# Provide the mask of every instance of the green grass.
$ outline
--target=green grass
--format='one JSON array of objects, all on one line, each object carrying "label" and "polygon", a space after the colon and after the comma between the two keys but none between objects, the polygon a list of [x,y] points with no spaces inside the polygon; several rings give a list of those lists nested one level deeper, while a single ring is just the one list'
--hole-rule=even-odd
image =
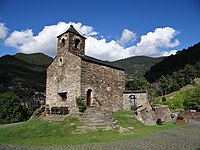
[{"label": "green grass", "polygon": [[74,134],[74,131],[81,123],[77,118],[71,117],[66,118],[64,121],[58,122],[49,122],[39,119],[31,120],[21,124],[10,127],[4,128],[0,128],[0,143],[3,144],[19,145],[40,146],[46,146],[55,145],[53,146],[72,144],[94,143],[101,142],[110,142],[122,140],[130,140],[144,136],[176,127],[178,126],[171,123],[171,124],[160,125],[150,126],[146,126],[140,123],[136,120],[131,117],[132,111],[123,111],[121,112],[117,112],[113,114],[113,118],[117,119],[120,126],[127,127],[133,127],[130,134],[125,134],[123,135],[119,134],[119,128],[113,129],[114,130],[104,131],[100,130],[93,132],[78,134]]}]

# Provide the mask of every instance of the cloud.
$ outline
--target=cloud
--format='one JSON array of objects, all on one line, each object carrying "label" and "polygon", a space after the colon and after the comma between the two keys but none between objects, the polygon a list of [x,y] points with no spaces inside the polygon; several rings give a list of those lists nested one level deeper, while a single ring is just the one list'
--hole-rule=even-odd
[{"label": "cloud", "polygon": [[4,25],[6,24],[0,23],[0,39],[4,39],[7,35],[8,31],[8,28]]},{"label": "cloud", "polygon": [[142,55],[155,57],[162,56],[167,56],[176,53],[175,47],[181,43],[175,37],[179,32],[172,28],[168,27],[162,28],[158,28],[153,31],[148,33],[141,36],[138,43],[130,45],[130,43],[136,39],[136,34],[132,31],[125,29],[123,30],[121,38],[119,39],[108,41],[103,37],[100,39],[95,38],[96,35],[101,35],[95,31],[93,27],[71,22],[70,23],[60,22],[55,25],[46,26],[36,35],[34,35],[32,30],[30,29],[19,31],[15,31],[11,33],[9,37],[4,40],[4,44],[8,46],[16,48],[18,52],[29,53],[41,52],[54,57],[56,55],[57,43],[57,36],[66,31],[71,24],[82,34],[87,37],[85,50],[87,55],[100,59],[113,61],[114,60],[121,59],[133,56],[137,56]]},{"label": "cloud", "polygon": [[106,41],[106,39],[97,40],[96,38],[92,37],[88,37],[86,41],[86,55],[92,56],[96,58],[99,58],[105,60],[115,60],[128,57],[130,56],[129,51],[127,51],[124,47],[120,46],[118,42],[113,40],[112,40],[109,42]]},{"label": "cloud", "polygon": [[119,44],[123,46],[125,46],[127,43],[135,41],[136,37],[136,34],[133,32],[127,29],[124,29],[122,33],[122,35],[120,39],[118,41]]},{"label": "cloud", "polygon": [[169,27],[164,27],[166,28],[158,28],[153,31],[154,32],[149,32],[145,35],[142,35],[141,37],[141,41],[134,46],[127,48],[130,52],[130,54],[135,56],[138,55],[145,55],[155,57],[161,56],[165,56],[168,54],[170,55],[175,53],[177,51],[173,50],[171,52],[164,49],[174,48],[180,44],[179,40],[175,39],[173,42],[173,40],[178,33],[179,35],[179,32],[174,29]]},{"label": "cloud", "polygon": [[33,35],[32,30],[28,29],[27,30],[21,31],[16,31],[12,32],[12,34],[3,42],[8,46],[10,46],[18,49],[19,47],[24,45],[25,43],[29,43],[34,40],[33,37]]},{"label": "cloud", "polygon": [[14,31],[6,40],[5,38],[4,44],[8,46],[16,48],[19,52],[26,53],[30,53],[41,52],[51,56],[55,56],[56,54],[57,39],[56,37],[62,33],[66,31],[66,29],[68,29],[71,24],[80,32],[85,36],[89,36],[99,34],[93,30],[93,27],[89,26],[82,25],[81,23],[71,23],[59,22],[59,23],[55,25],[45,26],[42,31],[37,34],[39,35],[34,36],[32,30],[29,29],[20,31]]},{"label": "cloud", "polygon": [[149,32],[145,35],[142,35],[141,38],[140,42],[139,42],[135,45],[128,47],[121,46],[118,41],[113,40],[109,42],[106,42],[106,39],[104,39],[98,40],[92,37],[87,40],[86,43],[86,53],[94,57],[100,58],[104,60],[116,60],[125,58],[133,56],[142,56],[142,55],[146,56],[157,57],[164,56],[168,56],[177,52],[176,50],[168,50],[169,48],[173,48],[179,45],[181,43],[176,39],[174,40],[175,36],[180,33],[174,29],[169,27],[164,27],[166,28],[158,28],[153,31],[154,32]]}]

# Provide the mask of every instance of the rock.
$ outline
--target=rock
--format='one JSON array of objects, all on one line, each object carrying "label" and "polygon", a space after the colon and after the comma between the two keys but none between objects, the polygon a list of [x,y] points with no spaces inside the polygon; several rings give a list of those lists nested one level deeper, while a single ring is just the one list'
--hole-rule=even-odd
[{"label": "rock", "polygon": [[128,130],[133,130],[135,128],[131,127],[127,127]]},{"label": "rock", "polygon": [[130,132],[127,128],[123,128],[121,125],[119,128],[119,134],[128,134]]},{"label": "rock", "polygon": [[35,110],[31,117],[31,120],[33,118],[37,118],[41,116],[42,116],[45,111],[45,106],[41,106],[41,107]]}]

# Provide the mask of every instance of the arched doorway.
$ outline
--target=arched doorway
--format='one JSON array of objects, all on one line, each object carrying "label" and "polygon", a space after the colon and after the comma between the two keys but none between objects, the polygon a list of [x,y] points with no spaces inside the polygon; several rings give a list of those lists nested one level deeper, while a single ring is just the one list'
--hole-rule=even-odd
[{"label": "arched doorway", "polygon": [[91,102],[92,98],[91,93],[92,95],[92,90],[90,89],[88,89],[87,94],[87,107],[91,106]]}]

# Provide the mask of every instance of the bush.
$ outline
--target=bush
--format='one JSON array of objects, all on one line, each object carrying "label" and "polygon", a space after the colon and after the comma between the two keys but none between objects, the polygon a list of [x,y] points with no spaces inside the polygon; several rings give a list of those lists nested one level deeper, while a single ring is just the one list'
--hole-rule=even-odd
[{"label": "bush", "polygon": [[178,115],[177,120],[183,120],[185,118],[183,116],[179,116]]},{"label": "bush", "polygon": [[29,111],[26,107],[21,105],[19,98],[14,94],[10,92],[5,92],[7,93],[0,94],[0,124],[4,124],[18,122],[28,120],[30,116]]},{"label": "bush", "polygon": [[86,109],[87,108],[85,104],[80,98],[81,97],[77,97],[76,99],[76,103],[78,107],[79,111],[80,112],[84,112]]},{"label": "bush", "polygon": [[165,97],[162,97],[162,102],[163,102],[167,101]]}]

